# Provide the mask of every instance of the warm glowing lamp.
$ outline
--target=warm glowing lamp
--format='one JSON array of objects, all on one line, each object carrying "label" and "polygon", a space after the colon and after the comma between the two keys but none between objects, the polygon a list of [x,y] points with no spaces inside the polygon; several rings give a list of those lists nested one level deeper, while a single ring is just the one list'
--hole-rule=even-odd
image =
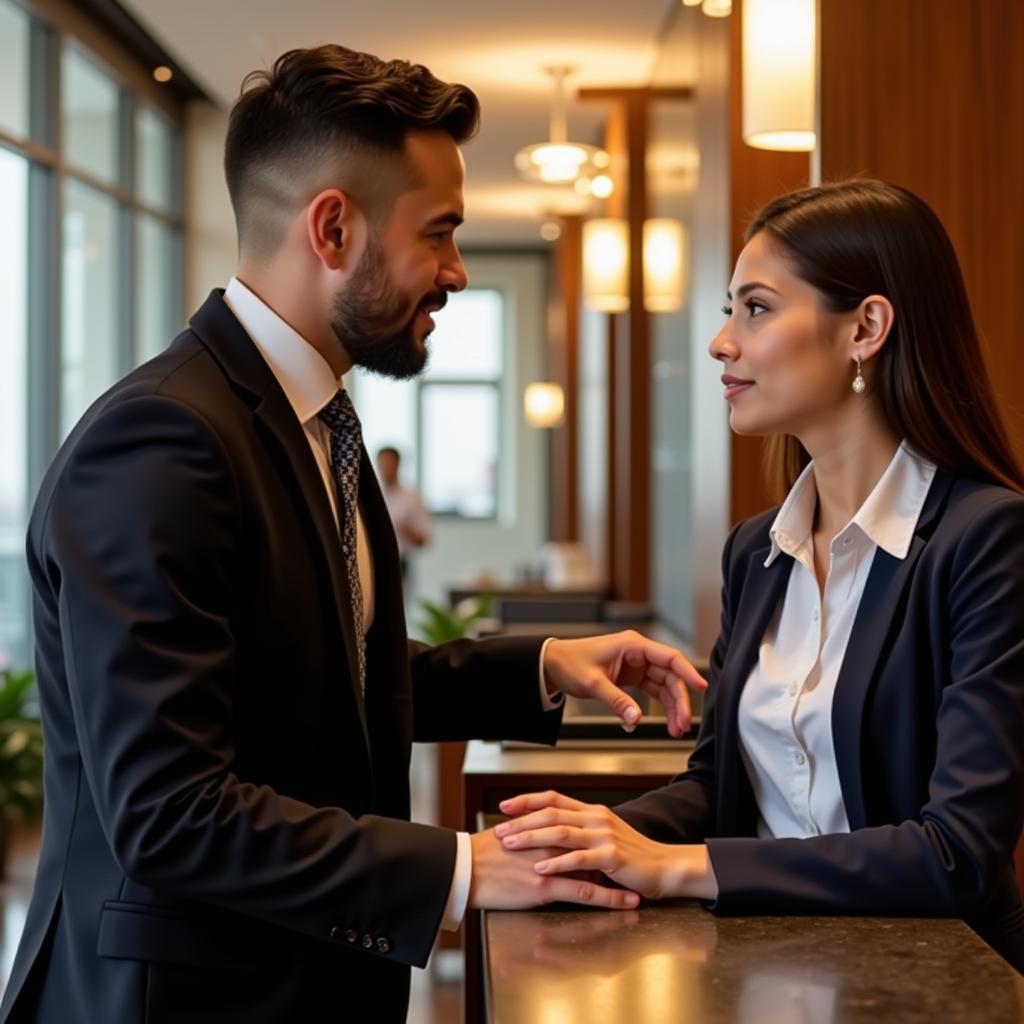
[{"label": "warm glowing lamp", "polygon": [[526,387],[524,395],[524,408],[526,419],[530,426],[541,428],[548,428],[560,425],[564,418],[564,392],[559,384],[548,382],[534,382]]},{"label": "warm glowing lamp", "polygon": [[703,0],[701,9],[704,14],[711,17],[723,18],[729,16],[732,12],[732,0]]},{"label": "warm glowing lamp", "polygon": [[616,218],[587,220],[583,226],[583,293],[585,305],[592,309],[607,312],[622,312],[629,308],[628,284],[629,254],[628,224],[625,220]]},{"label": "warm glowing lamp", "polygon": [[685,274],[685,239],[683,225],[675,220],[664,218],[652,218],[644,221],[643,229],[644,303],[645,309],[650,312],[665,312],[677,310],[683,305]]},{"label": "warm glowing lamp", "polygon": [[815,67],[816,53],[815,0],[746,0],[743,11],[742,66],[742,137],[747,144],[758,149],[789,151],[812,151],[815,147]]}]

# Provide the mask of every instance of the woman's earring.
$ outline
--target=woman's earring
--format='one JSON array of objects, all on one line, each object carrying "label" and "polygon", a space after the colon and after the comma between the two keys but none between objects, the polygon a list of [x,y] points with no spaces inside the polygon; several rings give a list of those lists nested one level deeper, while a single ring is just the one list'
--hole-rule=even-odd
[{"label": "woman's earring", "polygon": [[852,390],[858,394],[863,393],[866,387],[866,383],[861,372],[861,357],[858,353],[855,357],[857,365],[857,372],[852,384]]}]

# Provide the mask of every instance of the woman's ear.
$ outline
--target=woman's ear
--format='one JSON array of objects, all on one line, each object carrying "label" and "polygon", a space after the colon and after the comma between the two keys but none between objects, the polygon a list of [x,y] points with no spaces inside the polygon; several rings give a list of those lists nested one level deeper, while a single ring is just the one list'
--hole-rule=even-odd
[{"label": "woman's ear", "polygon": [[878,354],[890,335],[894,321],[894,310],[890,301],[882,295],[872,295],[865,298],[860,304],[855,313],[855,331],[852,341],[851,358],[859,358],[865,362]]},{"label": "woman's ear", "polygon": [[351,272],[359,262],[365,242],[365,220],[347,193],[337,189],[326,189],[315,196],[307,207],[306,224],[308,241],[312,250],[325,269],[332,271]]}]

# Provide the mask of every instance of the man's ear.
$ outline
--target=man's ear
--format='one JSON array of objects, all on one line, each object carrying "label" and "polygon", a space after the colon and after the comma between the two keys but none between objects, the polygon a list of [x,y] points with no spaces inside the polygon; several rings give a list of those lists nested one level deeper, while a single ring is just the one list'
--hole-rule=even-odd
[{"label": "man's ear", "polygon": [[365,219],[348,194],[338,189],[326,189],[316,195],[307,206],[306,221],[307,235],[311,248],[325,269],[332,271],[351,272],[359,262],[366,239]]},{"label": "man's ear", "polygon": [[855,312],[855,331],[852,339],[851,358],[860,357],[862,361],[867,362],[881,351],[891,332],[895,316],[892,304],[886,297],[878,295],[870,295],[863,300]]}]

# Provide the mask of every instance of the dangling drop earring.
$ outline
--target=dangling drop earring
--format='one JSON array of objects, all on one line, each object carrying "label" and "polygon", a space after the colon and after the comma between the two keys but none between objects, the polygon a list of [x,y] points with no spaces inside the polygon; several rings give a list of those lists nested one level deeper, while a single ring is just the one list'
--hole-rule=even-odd
[{"label": "dangling drop earring", "polygon": [[866,383],[861,372],[861,357],[858,353],[855,357],[857,365],[857,370],[856,375],[852,383],[852,390],[859,394],[863,393],[866,387]]}]

